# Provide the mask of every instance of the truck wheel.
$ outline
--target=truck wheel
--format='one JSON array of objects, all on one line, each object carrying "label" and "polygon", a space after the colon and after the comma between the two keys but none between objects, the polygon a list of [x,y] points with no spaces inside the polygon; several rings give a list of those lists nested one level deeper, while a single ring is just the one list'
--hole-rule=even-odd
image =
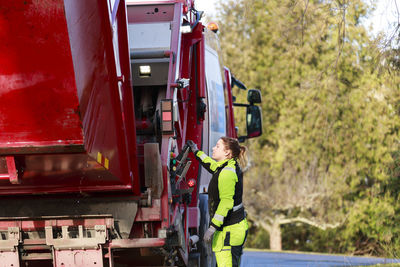
[{"label": "truck wheel", "polygon": [[216,263],[214,255],[212,251],[211,244],[212,243],[203,242],[202,238],[204,235],[209,226],[208,200],[208,195],[206,194],[199,194],[199,199],[200,219],[199,236],[200,238],[198,247],[200,252],[200,266],[203,267],[215,267]]}]

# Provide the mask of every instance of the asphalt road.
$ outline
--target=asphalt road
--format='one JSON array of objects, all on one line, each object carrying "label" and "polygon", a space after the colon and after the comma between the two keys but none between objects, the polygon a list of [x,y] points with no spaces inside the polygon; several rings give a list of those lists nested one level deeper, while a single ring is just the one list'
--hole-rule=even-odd
[{"label": "asphalt road", "polygon": [[380,258],[362,257],[342,256],[330,255],[312,254],[290,253],[267,252],[253,251],[244,251],[241,261],[241,267],[266,267],[270,266],[279,267],[296,267],[319,266],[323,267],[338,266],[363,266],[388,263],[400,263],[400,259],[388,259]]}]

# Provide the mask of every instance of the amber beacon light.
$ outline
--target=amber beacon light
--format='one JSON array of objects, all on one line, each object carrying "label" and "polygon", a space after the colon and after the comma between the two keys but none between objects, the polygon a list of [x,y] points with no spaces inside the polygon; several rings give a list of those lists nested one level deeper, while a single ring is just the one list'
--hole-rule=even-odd
[{"label": "amber beacon light", "polygon": [[219,29],[218,24],[214,22],[210,22],[209,24],[208,22],[207,28],[212,31],[216,33],[217,33]]}]

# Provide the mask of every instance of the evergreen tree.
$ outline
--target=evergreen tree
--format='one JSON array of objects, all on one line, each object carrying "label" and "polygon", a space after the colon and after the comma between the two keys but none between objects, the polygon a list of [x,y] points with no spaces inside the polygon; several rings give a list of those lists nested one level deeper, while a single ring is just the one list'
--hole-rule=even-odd
[{"label": "evergreen tree", "polygon": [[222,2],[219,15],[221,32],[220,37],[224,51],[224,61],[236,76],[250,86],[263,90],[263,136],[249,143],[254,165],[247,176],[245,200],[252,220],[270,233],[270,248],[278,250],[282,248],[280,225],[297,221],[325,229],[355,222],[354,215],[373,189],[375,184],[389,179],[387,168],[393,162],[392,153],[397,145],[398,116],[390,100],[394,92],[385,82],[383,75],[376,68],[373,54],[376,50],[360,20],[369,13],[369,8],[362,0],[348,1],[295,1],[232,0]]}]

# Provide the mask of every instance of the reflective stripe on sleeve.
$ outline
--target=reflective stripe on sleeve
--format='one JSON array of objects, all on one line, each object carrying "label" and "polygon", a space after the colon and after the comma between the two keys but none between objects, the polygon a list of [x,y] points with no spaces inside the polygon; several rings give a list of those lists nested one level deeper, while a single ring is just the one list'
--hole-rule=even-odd
[{"label": "reflective stripe on sleeve", "polygon": [[243,203],[241,203],[238,205],[233,207],[233,211],[236,211],[243,207]]},{"label": "reflective stripe on sleeve", "polygon": [[217,214],[215,214],[213,218],[214,219],[215,219],[221,222],[222,224],[224,220],[224,216]]},{"label": "reflective stripe on sleeve", "polygon": [[204,159],[207,158],[207,155],[203,153],[203,155],[202,153],[199,157],[202,161],[206,160]]},{"label": "reflective stripe on sleeve", "polygon": [[235,168],[230,167],[226,167],[222,169],[224,170],[228,170],[233,172],[236,173],[236,172]]}]

